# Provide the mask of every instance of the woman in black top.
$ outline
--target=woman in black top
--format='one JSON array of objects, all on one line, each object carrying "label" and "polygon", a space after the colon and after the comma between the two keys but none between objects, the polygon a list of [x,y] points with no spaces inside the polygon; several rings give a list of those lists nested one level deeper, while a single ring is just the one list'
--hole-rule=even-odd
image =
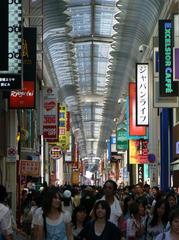
[{"label": "woman in black top", "polygon": [[110,207],[107,201],[103,200],[101,200],[97,202],[96,203],[93,210],[94,212],[94,217],[95,219],[88,222],[84,229],[83,229],[79,235],[79,239],[84,240],[110,240],[108,239],[115,240],[120,240],[120,232],[118,228],[112,223],[108,221],[108,220],[110,216]]}]

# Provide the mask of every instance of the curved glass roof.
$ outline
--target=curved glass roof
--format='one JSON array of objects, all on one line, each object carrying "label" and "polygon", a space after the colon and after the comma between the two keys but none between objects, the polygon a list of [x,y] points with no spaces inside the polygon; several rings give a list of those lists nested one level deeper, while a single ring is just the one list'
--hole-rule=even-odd
[{"label": "curved glass roof", "polygon": [[[47,59],[50,63],[50,67],[47,72],[53,72],[63,100],[68,106],[71,113],[73,129],[78,129],[79,133],[80,151],[81,157],[101,157],[103,153],[103,149],[114,127],[113,118],[123,110],[119,108],[117,101],[120,96],[126,93],[128,83],[134,74],[135,63],[141,59],[141,55],[138,52],[138,47],[144,43],[148,43],[159,16],[166,2],[165,0],[63,0],[44,0],[44,50],[47,55]],[[39,1],[34,1],[34,14],[37,14]],[[34,20],[34,24],[39,22]]]}]

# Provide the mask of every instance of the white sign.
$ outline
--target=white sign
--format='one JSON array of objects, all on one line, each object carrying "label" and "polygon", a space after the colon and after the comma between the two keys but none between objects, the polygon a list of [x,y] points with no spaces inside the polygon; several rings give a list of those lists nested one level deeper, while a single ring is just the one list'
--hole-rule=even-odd
[{"label": "white sign", "polygon": [[57,146],[52,146],[54,147],[51,147],[50,151],[50,155],[52,159],[57,159],[61,158],[62,154],[61,148]]},{"label": "white sign", "polygon": [[148,64],[144,63],[145,64],[140,63],[142,64],[136,64],[136,69],[137,77],[136,81],[137,81],[137,119],[137,125],[144,126],[148,126],[149,124],[149,93],[148,95],[149,89],[149,76],[148,72],[149,72]]},{"label": "white sign", "polygon": [[42,123],[43,127],[43,137],[48,141],[54,141],[58,139],[58,103],[57,90],[54,88],[47,87],[49,88],[43,88],[42,110],[43,109]]}]

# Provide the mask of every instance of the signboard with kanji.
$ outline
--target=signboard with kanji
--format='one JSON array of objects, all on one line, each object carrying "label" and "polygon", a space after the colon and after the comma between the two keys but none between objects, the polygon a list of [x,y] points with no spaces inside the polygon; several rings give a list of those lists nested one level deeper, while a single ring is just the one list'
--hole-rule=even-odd
[{"label": "signboard with kanji", "polygon": [[19,175],[24,176],[28,176],[39,177],[40,175],[40,161],[28,160],[20,160],[20,162]]}]

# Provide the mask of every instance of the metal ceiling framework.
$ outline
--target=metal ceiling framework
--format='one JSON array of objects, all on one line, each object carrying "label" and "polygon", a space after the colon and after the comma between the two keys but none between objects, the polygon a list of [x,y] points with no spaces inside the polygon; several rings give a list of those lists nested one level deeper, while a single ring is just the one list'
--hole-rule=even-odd
[{"label": "metal ceiling framework", "polygon": [[[49,74],[53,79],[55,86],[59,88],[59,95],[61,100],[68,106],[72,119],[72,127],[73,131],[78,131],[78,138],[81,158],[86,158],[101,157],[106,146],[106,138],[108,140],[114,126],[113,119],[119,115],[123,111],[118,104],[118,98],[126,96],[128,83],[134,77],[135,63],[141,60],[142,56],[138,51],[139,45],[148,43],[161,11],[166,3],[164,0],[69,0],[44,0],[44,53],[46,56],[44,60],[45,72]],[[34,9],[32,14],[38,15],[38,0],[32,2]],[[37,20],[33,19],[34,25],[38,24]]]}]

